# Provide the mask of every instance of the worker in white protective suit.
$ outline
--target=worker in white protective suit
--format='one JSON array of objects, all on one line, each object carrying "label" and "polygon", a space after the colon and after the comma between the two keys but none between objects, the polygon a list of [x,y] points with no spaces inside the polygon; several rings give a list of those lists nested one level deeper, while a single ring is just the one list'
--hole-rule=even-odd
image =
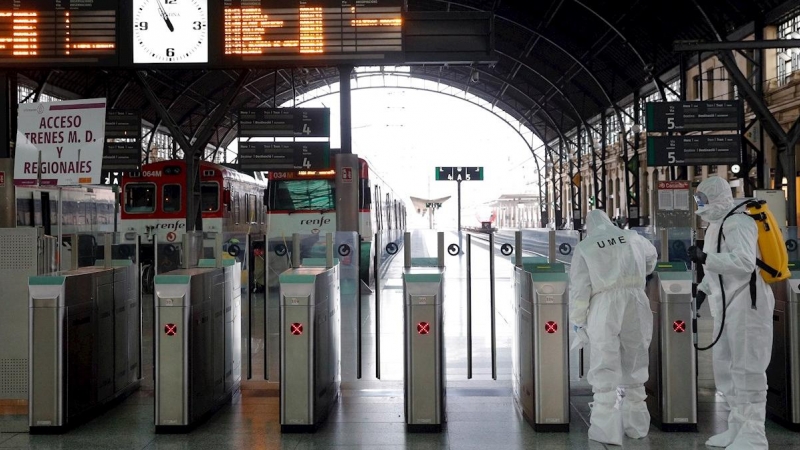
[{"label": "worker in white protective suit", "polygon": [[[770,361],[772,345],[774,297],[772,291],[759,273],[756,274],[755,299],[751,297],[750,282],[756,268],[758,230],[754,220],[743,214],[734,214],[724,220],[726,215],[736,206],[728,182],[718,177],[709,177],[698,186],[695,197],[698,205],[697,214],[708,223],[703,249],[690,246],[689,255],[693,262],[703,265],[705,275],[698,287],[697,299],[700,303],[707,295],[714,323],[714,337],[719,334],[722,320],[723,304],[727,305],[724,326],[721,337],[713,349],[713,366],[716,388],[721,392],[730,411],[727,430],[710,438],[705,445],[733,449],[768,449],[765,430],[767,382],[766,371]],[[720,230],[723,236],[719,253],[717,247]],[[720,286],[720,274],[724,291]]]},{"label": "worker in white protective suit", "polygon": [[572,258],[570,276],[570,320],[577,332],[577,338],[588,342],[591,352],[591,365],[587,376],[594,393],[588,434],[590,439],[607,444],[622,445],[623,433],[632,438],[643,438],[649,433],[650,416],[645,403],[646,396],[644,385],[648,378],[648,349],[651,341],[653,323],[648,299],[645,293],[646,278],[655,268],[657,261],[657,251],[649,241],[634,231],[618,229],[603,210],[592,210],[587,217],[587,237],[578,244]]}]

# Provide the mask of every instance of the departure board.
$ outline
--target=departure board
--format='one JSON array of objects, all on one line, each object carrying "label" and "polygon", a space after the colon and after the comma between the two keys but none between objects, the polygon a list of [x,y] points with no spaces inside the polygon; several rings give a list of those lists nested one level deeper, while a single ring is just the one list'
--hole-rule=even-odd
[{"label": "departure board", "polygon": [[0,5],[0,63],[57,62],[65,62],[92,63],[107,58],[116,58],[117,50],[117,0],[5,0]]},{"label": "departure board", "polygon": [[274,60],[300,56],[323,59],[328,55],[339,57],[345,55],[378,55],[402,51],[402,20],[403,0],[224,0],[224,52],[227,57],[240,57],[245,60]]}]

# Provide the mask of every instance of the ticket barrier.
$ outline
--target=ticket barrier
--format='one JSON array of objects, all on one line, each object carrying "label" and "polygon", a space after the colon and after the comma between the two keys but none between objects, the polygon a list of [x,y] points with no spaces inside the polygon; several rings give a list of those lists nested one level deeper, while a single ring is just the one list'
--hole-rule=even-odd
[{"label": "ticket barrier", "polygon": [[280,291],[281,357],[280,416],[281,432],[313,432],[323,423],[338,400],[340,393],[340,335],[341,331],[340,302],[340,265],[333,262],[331,242],[326,248],[329,254],[325,260],[305,260],[294,268],[286,270],[279,275]]},{"label": "ticket barrier", "polygon": [[155,277],[155,414],[156,433],[186,432],[211,415],[232,398],[233,393],[239,389],[241,376],[241,263],[234,260],[214,260],[200,259],[196,268],[180,269]]},{"label": "ticket barrier", "polygon": [[438,233],[438,258],[411,258],[411,234],[406,232],[404,238],[405,264],[403,275],[404,315],[404,394],[406,429],[412,432],[440,432],[446,420],[444,375],[445,371],[445,357],[443,323],[444,281],[444,233]]},{"label": "ticket barrier", "polygon": [[513,384],[514,397],[525,419],[537,431],[569,431],[569,358],[568,313],[568,276],[563,263],[548,264],[543,258],[521,257],[514,269],[516,343],[512,357],[514,361]]},{"label": "ticket barrier", "polygon": [[772,285],[775,293],[775,305],[773,317],[773,340],[771,361],[767,371],[768,384],[767,399],[767,413],[771,419],[794,431],[800,431],[800,270],[800,262],[789,262],[793,274],[790,278]]},{"label": "ticket barrier", "polygon": [[29,428],[31,433],[60,433],[100,413],[107,408],[139,388],[141,377],[141,309],[138,266],[130,260],[112,260],[106,267],[92,266],[29,278]]},{"label": "ticket barrier", "polygon": [[647,283],[646,289],[653,317],[653,335],[649,355],[649,378],[645,385],[647,396],[646,402],[651,416],[651,422],[663,431],[697,431],[697,354],[695,349],[692,329],[694,317],[692,287],[692,274],[687,268],[685,262],[659,262],[652,276]]}]

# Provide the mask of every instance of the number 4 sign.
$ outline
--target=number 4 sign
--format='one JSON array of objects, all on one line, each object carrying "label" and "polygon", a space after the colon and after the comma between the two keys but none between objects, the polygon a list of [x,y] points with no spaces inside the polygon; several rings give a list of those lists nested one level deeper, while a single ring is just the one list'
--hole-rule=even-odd
[{"label": "number 4 sign", "polygon": [[342,170],[342,181],[345,183],[352,183],[353,179],[353,168],[349,167],[344,167]]}]

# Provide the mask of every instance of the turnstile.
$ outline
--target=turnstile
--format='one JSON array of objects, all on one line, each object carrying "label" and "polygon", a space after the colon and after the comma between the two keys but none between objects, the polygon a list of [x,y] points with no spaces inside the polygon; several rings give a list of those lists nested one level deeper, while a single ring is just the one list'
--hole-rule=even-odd
[{"label": "turnstile", "polygon": [[42,276],[34,276],[29,278],[29,425],[31,433],[53,433],[62,432],[99,412],[106,405],[129,394],[139,387],[141,376],[141,333],[138,267],[129,260],[113,261],[110,267],[88,267]]},{"label": "turnstile", "polygon": [[444,373],[445,375],[444,322],[443,304],[444,300],[444,233],[438,233],[438,258],[411,258],[411,233],[405,233],[404,249],[405,253],[405,265],[403,275],[404,321],[404,395],[406,430],[414,432],[440,432],[446,420]]},{"label": "turnstile", "polygon": [[568,279],[564,264],[549,264],[538,258],[522,258],[522,266],[514,269],[516,343],[514,353],[513,391],[516,402],[526,420],[538,431],[569,431],[569,392]]},{"label": "turnstile", "polygon": [[775,305],[773,317],[773,341],[771,361],[767,371],[768,382],[767,401],[767,414],[777,422],[790,429],[800,432],[800,272],[796,271],[800,263],[791,262],[792,275],[789,279],[772,285],[775,293]]},{"label": "turnstile", "polygon": [[233,260],[222,260],[223,267],[214,267],[214,260],[200,260],[197,268],[177,270],[155,277],[155,420],[156,432],[185,432],[212,414],[232,397],[241,383],[241,351],[236,348],[240,346],[241,326],[241,264]]},{"label": "turnstile", "polygon": [[280,420],[282,432],[304,432],[313,431],[326,419],[339,397],[340,388],[340,268],[338,264],[329,267],[299,267],[285,271],[279,276],[281,298],[280,313],[281,335],[281,355]]},{"label": "turnstile", "polygon": [[646,402],[651,416],[651,421],[663,431],[697,431],[697,354],[695,349],[692,329],[694,314],[693,310],[692,275],[683,262],[658,262],[652,277],[647,284],[647,292],[653,317],[653,339],[650,347],[649,378],[645,385],[647,396]]}]

